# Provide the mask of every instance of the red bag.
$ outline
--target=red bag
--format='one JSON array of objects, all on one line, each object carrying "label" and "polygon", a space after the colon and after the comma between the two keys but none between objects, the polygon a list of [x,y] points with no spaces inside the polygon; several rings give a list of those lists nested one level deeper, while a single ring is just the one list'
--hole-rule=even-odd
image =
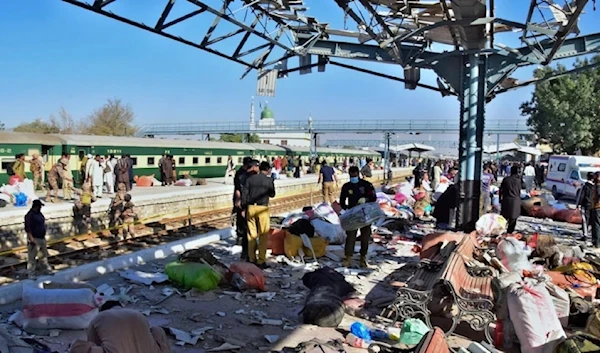
[{"label": "red bag", "polygon": [[286,231],[282,229],[271,229],[268,239],[268,249],[271,249],[273,255],[284,255],[285,253],[284,246],[284,242],[286,234]]},{"label": "red bag", "polygon": [[582,224],[583,222],[580,211],[576,210],[572,210],[566,209],[565,210],[561,210],[556,212],[554,216],[555,221],[559,221],[566,222],[574,224]]},{"label": "red bag", "polygon": [[231,264],[229,268],[230,272],[229,280],[233,279],[233,275],[238,274],[244,281],[247,287],[255,289],[262,291],[266,290],[265,282],[265,278],[262,270],[255,265],[251,263],[243,262],[237,262],[232,264]]},{"label": "red bag", "polygon": [[331,205],[332,209],[339,215],[341,214],[342,208],[340,204],[336,201],[334,201]]}]

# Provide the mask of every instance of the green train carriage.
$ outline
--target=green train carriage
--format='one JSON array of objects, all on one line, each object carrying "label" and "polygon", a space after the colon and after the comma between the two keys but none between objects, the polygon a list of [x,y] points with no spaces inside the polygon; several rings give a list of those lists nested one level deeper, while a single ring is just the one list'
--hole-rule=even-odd
[{"label": "green train carriage", "polygon": [[232,156],[237,165],[241,164],[243,157],[253,153],[253,148],[245,144],[216,142],[209,141],[158,139],[124,137],[76,135],[55,135],[64,141],[63,151],[77,158],[71,158],[71,168],[75,174],[79,171],[81,158],[88,154],[105,156],[112,154],[118,157],[124,154],[130,154],[133,162],[134,175],[140,176],[145,175],[159,175],[158,163],[163,154],[170,154],[174,156],[177,174],[179,176],[186,174],[191,176],[200,178],[223,177],[226,171],[228,157]]},{"label": "green train carriage", "polygon": [[[24,133],[0,131],[0,184],[8,184],[9,178],[7,171],[7,167],[12,165],[15,161],[15,155],[22,153],[26,155],[26,161],[30,160],[34,154],[38,154],[44,162],[44,170],[49,171],[54,164],[60,159],[62,150],[63,141],[56,136],[31,133]],[[29,164],[26,162],[25,170],[28,177],[32,179],[32,174],[29,170]]]}]

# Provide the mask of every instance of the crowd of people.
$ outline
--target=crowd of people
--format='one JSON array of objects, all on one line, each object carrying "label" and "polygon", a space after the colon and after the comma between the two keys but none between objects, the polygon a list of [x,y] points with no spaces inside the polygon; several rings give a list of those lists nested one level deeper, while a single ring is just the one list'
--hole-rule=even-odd
[{"label": "crowd of people", "polygon": [[[273,163],[265,161],[261,162],[250,157],[244,157],[242,166],[234,174],[233,214],[235,214],[238,243],[242,246],[241,259],[255,264],[262,269],[267,267],[266,256],[268,237],[270,230],[270,219],[269,200],[276,196],[273,173],[281,165],[273,159]],[[342,186],[339,196],[339,202],[342,209],[349,209],[366,202],[376,202],[375,188],[369,180],[372,176],[373,160],[366,160],[361,169],[358,165],[348,166],[349,182]],[[322,186],[323,201],[330,204],[337,200],[336,193],[339,182],[336,169],[328,164],[326,159],[318,162],[318,184]],[[366,256],[371,235],[370,226],[360,230],[361,238],[361,256],[360,265],[365,268],[367,264]],[[351,260],[355,242],[357,238],[357,231],[347,232],[346,257],[344,264],[348,266]]]}]

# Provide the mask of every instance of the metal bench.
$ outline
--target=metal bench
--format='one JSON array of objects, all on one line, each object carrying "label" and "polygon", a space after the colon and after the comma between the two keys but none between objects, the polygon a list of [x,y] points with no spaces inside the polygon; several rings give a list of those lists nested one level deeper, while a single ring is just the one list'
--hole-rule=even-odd
[{"label": "metal bench", "polygon": [[[382,316],[395,321],[403,320],[414,317],[422,317],[427,325],[431,328],[429,304],[433,299],[433,291],[435,287],[441,284],[447,289],[459,311],[458,315],[453,318],[453,324],[447,335],[452,334],[460,321],[467,321],[474,330],[480,331],[486,329],[489,323],[493,321],[495,317],[492,311],[493,307],[493,296],[491,288],[491,271],[486,268],[477,267],[472,264],[473,253],[478,250],[475,238],[471,235],[465,235],[460,242],[453,250],[451,242],[432,258],[421,261],[415,274],[408,282],[406,287],[399,288],[394,303],[384,310]],[[491,337],[489,331],[485,330],[486,337],[491,343]]]}]

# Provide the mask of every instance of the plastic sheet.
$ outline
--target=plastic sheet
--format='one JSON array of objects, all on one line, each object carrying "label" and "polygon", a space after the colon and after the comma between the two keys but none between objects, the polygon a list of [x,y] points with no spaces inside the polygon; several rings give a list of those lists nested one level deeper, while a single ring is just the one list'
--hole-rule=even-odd
[{"label": "plastic sheet", "polygon": [[404,321],[402,327],[400,337],[400,343],[410,345],[414,345],[418,344],[421,340],[431,329],[424,323],[419,319],[409,318]]},{"label": "plastic sheet", "polygon": [[15,197],[15,201],[14,206],[21,207],[27,206],[27,195],[24,193],[21,192],[14,195]]}]

